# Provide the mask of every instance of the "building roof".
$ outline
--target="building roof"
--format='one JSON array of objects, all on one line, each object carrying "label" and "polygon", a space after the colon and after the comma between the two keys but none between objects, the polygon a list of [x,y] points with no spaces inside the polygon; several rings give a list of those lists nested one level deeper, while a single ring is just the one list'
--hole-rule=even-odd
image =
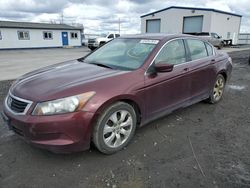
[{"label": "building roof", "polygon": [[58,24],[42,23],[24,22],[5,21],[4,21],[0,21],[0,28],[14,28],[31,29],[48,29],[65,30],[81,30],[84,28],[82,27],[76,27],[65,24]]},{"label": "building roof", "polygon": [[209,11],[220,13],[223,14],[225,14],[239,17],[242,17],[242,15],[232,13],[219,10],[210,8],[205,8],[189,7],[182,7],[176,6],[172,6],[167,8],[166,8],[153,12],[146,14],[141,16],[141,18],[151,15],[164,11],[171,9],[178,9],[193,10]]}]

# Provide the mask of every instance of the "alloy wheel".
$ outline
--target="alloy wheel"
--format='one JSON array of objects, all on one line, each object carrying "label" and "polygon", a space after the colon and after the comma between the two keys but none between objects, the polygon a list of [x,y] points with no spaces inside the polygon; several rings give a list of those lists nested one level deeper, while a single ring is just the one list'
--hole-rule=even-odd
[{"label": "alloy wheel", "polygon": [[104,126],[103,132],[103,136],[104,142],[107,146],[112,148],[116,148],[122,145],[129,137],[131,133],[133,126],[133,122],[131,114],[126,110],[120,110],[115,112],[109,117]]},{"label": "alloy wheel", "polygon": [[213,96],[215,100],[215,101],[219,101],[221,98],[223,94],[225,83],[224,84],[224,79],[221,77],[219,77],[216,82],[215,85],[213,92]]}]

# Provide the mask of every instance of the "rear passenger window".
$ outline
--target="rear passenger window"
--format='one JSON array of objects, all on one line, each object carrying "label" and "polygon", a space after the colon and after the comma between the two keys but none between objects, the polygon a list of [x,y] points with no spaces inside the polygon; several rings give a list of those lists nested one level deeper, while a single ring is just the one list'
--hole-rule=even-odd
[{"label": "rear passenger window", "polygon": [[190,50],[191,55],[191,59],[194,60],[200,59],[208,56],[206,48],[204,42],[199,40],[192,39],[188,39],[187,42],[188,45]]},{"label": "rear passenger window", "polygon": [[213,54],[213,47],[207,43],[205,43],[207,50],[208,56],[212,56]]},{"label": "rear passenger window", "polygon": [[160,52],[158,56],[156,58],[154,63],[165,62],[169,64],[175,64],[173,65],[180,64],[186,62],[186,56],[185,49],[184,45],[183,40],[177,40],[170,42],[164,47],[163,48]]}]

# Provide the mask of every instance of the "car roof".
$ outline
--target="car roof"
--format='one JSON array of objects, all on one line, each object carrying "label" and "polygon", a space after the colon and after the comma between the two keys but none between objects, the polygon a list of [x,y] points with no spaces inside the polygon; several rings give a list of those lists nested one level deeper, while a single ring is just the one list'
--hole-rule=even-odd
[{"label": "car roof", "polygon": [[124,35],[118,38],[132,38],[145,39],[160,40],[164,40],[162,39],[169,40],[176,38],[183,38],[190,37],[200,39],[200,38],[190,35],[184,34],[175,34],[159,33],[148,33],[144,34],[138,34],[128,35]]}]

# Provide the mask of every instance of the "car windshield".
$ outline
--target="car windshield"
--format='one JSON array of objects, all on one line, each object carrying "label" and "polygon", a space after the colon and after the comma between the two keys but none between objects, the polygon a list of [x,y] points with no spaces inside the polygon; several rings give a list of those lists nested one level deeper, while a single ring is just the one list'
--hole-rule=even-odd
[{"label": "car windshield", "polygon": [[156,45],[159,41],[157,40],[135,39],[124,39],[118,38],[108,43],[102,47],[95,51],[84,59],[84,62],[99,65],[103,65],[103,66],[112,68],[120,70],[133,70],[137,69],[143,65],[146,59],[155,47]]},{"label": "car windshield", "polygon": [[107,37],[107,34],[102,34],[99,36],[103,37]]},{"label": "car windshield", "polygon": [[211,33],[211,36],[215,38],[219,38],[219,36],[215,33]]}]

